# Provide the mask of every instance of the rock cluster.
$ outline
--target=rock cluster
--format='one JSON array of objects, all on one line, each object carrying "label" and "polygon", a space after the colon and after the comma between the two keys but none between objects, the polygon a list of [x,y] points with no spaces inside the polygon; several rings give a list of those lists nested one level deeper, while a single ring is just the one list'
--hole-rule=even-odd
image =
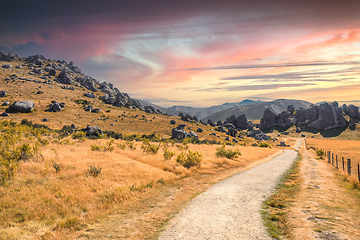
[{"label": "rock cluster", "polygon": [[185,124],[181,124],[174,128],[172,130],[172,138],[178,139],[181,140],[188,137],[193,137],[197,138],[199,136],[194,132],[192,131],[188,132],[184,129],[186,125]]},{"label": "rock cluster", "polygon": [[48,111],[51,112],[58,112],[63,111],[63,107],[64,109],[66,105],[65,103],[60,103],[56,101],[52,102],[48,107]]},{"label": "rock cluster", "polygon": [[248,129],[250,126],[246,117],[245,114],[242,114],[237,117],[234,116],[236,115],[233,115],[227,118],[224,123],[229,123],[233,124],[236,128],[241,129]]},{"label": "rock cluster", "polygon": [[98,137],[102,135],[103,135],[103,131],[98,127],[97,126],[91,127],[89,124],[86,128],[80,129],[84,132],[85,132],[87,136],[94,136]]},{"label": "rock cluster", "polygon": [[270,138],[269,136],[264,133],[259,129],[254,129],[252,130],[247,132],[247,135],[248,137],[252,137],[256,139],[256,140],[265,141],[269,140]]}]

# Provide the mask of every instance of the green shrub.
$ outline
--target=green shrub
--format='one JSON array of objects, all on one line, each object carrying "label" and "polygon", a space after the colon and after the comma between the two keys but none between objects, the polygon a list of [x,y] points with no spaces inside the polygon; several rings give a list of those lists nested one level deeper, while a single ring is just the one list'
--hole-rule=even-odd
[{"label": "green shrub", "polygon": [[175,153],[169,150],[167,146],[164,146],[164,159],[166,160],[170,160],[175,154]]},{"label": "green shrub", "polygon": [[119,146],[117,147],[121,149],[124,150],[128,147],[127,146],[125,143],[120,143],[116,145]]},{"label": "green shrub", "polygon": [[102,149],[103,148],[99,145],[94,144],[92,145],[91,146],[91,150],[94,151],[101,151]]},{"label": "green shrub", "polygon": [[93,167],[91,164],[87,170],[87,173],[91,176],[96,177],[101,173],[102,167],[98,166],[97,168],[95,165]]},{"label": "green shrub", "polygon": [[127,144],[130,149],[135,150],[136,149],[135,145],[133,141],[127,141]]},{"label": "green shrub", "polygon": [[269,143],[265,142],[262,142],[257,146],[261,147],[268,148],[266,147],[271,148],[271,146]]},{"label": "green shrub", "polygon": [[82,141],[85,141],[86,139],[86,133],[82,131],[77,131],[79,132],[75,132],[72,137],[74,139],[78,139]]},{"label": "green shrub", "polygon": [[234,150],[228,149],[225,148],[225,145],[221,145],[223,146],[217,148],[216,150],[216,154],[214,154],[218,157],[225,157],[231,159],[236,158],[240,156],[241,156],[241,152],[237,149]]},{"label": "green shrub", "polygon": [[322,159],[323,158],[325,154],[324,150],[320,149],[317,149],[316,151],[316,155],[320,158]]},{"label": "green shrub", "polygon": [[148,144],[144,142],[142,146],[141,145],[141,149],[146,153],[151,154],[157,154],[158,151],[160,147],[160,145],[150,144],[150,143]]},{"label": "green shrub", "polygon": [[202,159],[202,155],[200,152],[196,151],[192,152],[191,150],[188,150],[188,154],[183,152],[178,156],[176,161],[186,168],[190,168],[196,166],[200,166]]}]

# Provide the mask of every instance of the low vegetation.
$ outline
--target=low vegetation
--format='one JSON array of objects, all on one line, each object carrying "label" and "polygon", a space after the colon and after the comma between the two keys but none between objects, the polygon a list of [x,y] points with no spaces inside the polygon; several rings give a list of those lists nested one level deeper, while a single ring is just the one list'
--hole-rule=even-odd
[{"label": "low vegetation", "polygon": [[217,148],[216,151],[216,156],[219,157],[225,157],[229,159],[239,158],[237,157],[241,156],[241,152],[237,149],[231,150],[233,149],[227,149],[226,150],[225,145],[221,145],[223,146]]},{"label": "low vegetation", "polygon": [[290,168],[282,177],[279,184],[274,188],[276,189],[274,193],[264,201],[263,205],[262,216],[266,227],[270,237],[277,239],[292,239],[291,227],[288,220],[287,212],[296,195],[300,189],[299,164],[301,160],[301,156],[299,154],[297,158],[294,162]]},{"label": "low vegetation", "polygon": [[197,167],[199,167],[201,163],[203,157],[201,153],[197,151],[193,151],[189,150],[188,151],[187,153],[183,152],[179,155],[178,156],[176,161],[186,168]]}]

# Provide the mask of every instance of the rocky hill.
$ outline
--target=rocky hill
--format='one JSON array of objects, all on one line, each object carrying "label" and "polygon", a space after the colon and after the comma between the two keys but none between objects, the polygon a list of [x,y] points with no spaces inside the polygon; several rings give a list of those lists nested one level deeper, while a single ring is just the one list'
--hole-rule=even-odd
[{"label": "rocky hill", "polygon": [[181,112],[187,114],[189,114],[198,118],[198,119],[202,119],[210,115],[220,111],[239,106],[244,106],[253,104],[262,102],[258,100],[256,101],[248,99],[246,99],[240,102],[229,103],[225,103],[221,105],[217,105],[205,108],[197,108],[185,106],[174,106],[166,109],[165,111],[171,113],[176,113]]},{"label": "rocky hill", "polygon": [[262,119],[265,109],[269,108],[273,113],[279,114],[284,111],[286,111],[289,105],[293,105],[295,109],[304,108],[309,108],[311,104],[310,102],[299,100],[283,99],[279,99],[269,102],[263,102],[240,106],[233,107],[228,109],[217,112],[208,116],[203,120],[207,121],[209,119],[215,122],[220,121],[225,121],[229,117],[233,115],[238,116],[244,114],[246,115],[247,119],[251,120]]}]

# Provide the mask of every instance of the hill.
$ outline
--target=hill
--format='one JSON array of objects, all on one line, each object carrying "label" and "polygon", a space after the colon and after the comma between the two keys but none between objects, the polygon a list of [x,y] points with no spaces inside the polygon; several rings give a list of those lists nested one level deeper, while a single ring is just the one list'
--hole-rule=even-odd
[{"label": "hill", "polygon": [[246,99],[240,102],[229,103],[225,103],[221,105],[217,105],[205,108],[198,108],[183,106],[175,106],[167,108],[168,109],[164,111],[175,112],[182,112],[196,117],[200,119],[202,119],[210,115],[220,111],[239,106],[244,106],[254,104],[262,102],[258,100],[256,101],[248,99]]},{"label": "hill", "polygon": [[265,108],[270,108],[274,113],[278,114],[287,109],[287,106],[292,105],[297,109],[301,108],[309,108],[311,104],[310,102],[300,100],[284,99],[280,99],[269,102],[263,102],[242,106],[238,106],[217,112],[208,116],[203,120],[207,121],[209,118],[213,121],[224,121],[232,115],[238,116],[242,114],[246,115],[247,119],[252,120],[262,119]]}]

